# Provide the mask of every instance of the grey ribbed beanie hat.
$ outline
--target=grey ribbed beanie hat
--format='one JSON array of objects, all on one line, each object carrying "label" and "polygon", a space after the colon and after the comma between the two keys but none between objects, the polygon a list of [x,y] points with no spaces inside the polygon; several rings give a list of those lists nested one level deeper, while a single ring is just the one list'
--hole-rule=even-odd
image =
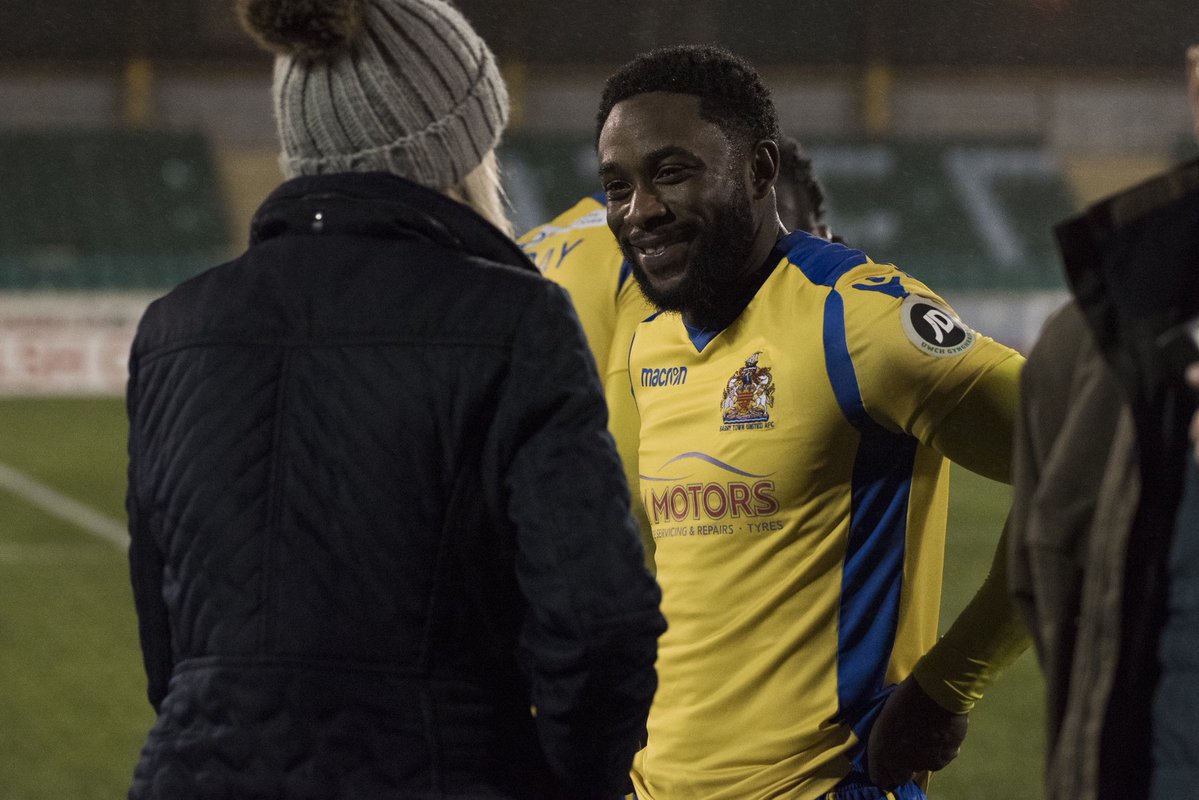
[{"label": "grey ribbed beanie hat", "polygon": [[283,172],[288,177],[336,172],[388,171],[437,190],[454,185],[474,169],[497,144],[508,119],[508,95],[491,51],[460,12],[441,0],[237,0],[238,10],[246,29],[264,46],[276,53],[273,93]]}]

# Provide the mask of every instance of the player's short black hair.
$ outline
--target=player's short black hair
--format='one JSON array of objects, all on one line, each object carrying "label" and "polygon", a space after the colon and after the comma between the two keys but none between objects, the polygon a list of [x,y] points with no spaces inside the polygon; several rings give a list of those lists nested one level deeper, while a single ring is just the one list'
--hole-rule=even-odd
[{"label": "player's short black hair", "polygon": [[652,50],[637,56],[608,78],[601,99],[595,131],[596,141],[613,107],[621,101],[640,94],[659,91],[694,95],[700,98],[699,112],[702,118],[716,125],[733,141],[747,146],[765,139],[778,141],[780,133],[775,106],[768,90],[754,67],[732,52],[719,47],[702,45],[681,45]]},{"label": "player's short black hair", "polygon": [[783,133],[777,141],[780,153],[780,168],[778,182],[789,184],[794,187],[798,197],[806,201],[816,222],[823,223],[826,210],[826,196],[822,186],[813,173],[812,161],[805,154],[799,141]]}]

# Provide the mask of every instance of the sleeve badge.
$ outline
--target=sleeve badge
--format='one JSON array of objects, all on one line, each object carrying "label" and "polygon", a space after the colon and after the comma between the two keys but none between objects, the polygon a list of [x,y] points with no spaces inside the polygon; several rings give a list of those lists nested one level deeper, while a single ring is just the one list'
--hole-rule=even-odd
[{"label": "sleeve badge", "polygon": [[970,349],[977,339],[977,334],[967,326],[947,307],[926,297],[910,294],[904,300],[901,307],[901,318],[904,331],[911,343],[923,352],[936,357],[947,357],[959,355]]}]

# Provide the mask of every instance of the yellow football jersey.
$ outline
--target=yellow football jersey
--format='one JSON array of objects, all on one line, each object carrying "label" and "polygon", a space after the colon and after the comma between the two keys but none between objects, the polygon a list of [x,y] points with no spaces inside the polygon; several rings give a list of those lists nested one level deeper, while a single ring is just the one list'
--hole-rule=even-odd
[{"label": "yellow football jersey", "polygon": [[[566,289],[578,314],[602,380],[609,413],[608,426],[622,461],[631,492],[635,495],[637,488],[637,446],[639,421],[629,382],[628,351],[637,325],[653,313],[653,309],[643,297],[606,222],[605,206],[601,194],[584,198],[550,222],[532,229],[518,240],[522,249],[546,276]],[[653,544],[640,503],[630,504],[643,535],[647,566],[653,569]]]},{"label": "yellow football jersey", "polygon": [[634,782],[639,800],[798,798],[821,796],[860,767],[864,738],[889,690],[936,641],[947,509],[948,470],[943,456],[929,446],[942,419],[963,401],[980,378],[1017,353],[967,328],[941,299],[916,279],[851,249],[798,231],[779,240],[774,270],[735,322],[718,333],[691,330],[678,315],[660,314],[639,325],[629,356],[630,376],[640,416],[640,491],[656,547],[657,571],[669,628],[659,641],[659,688],[649,717],[647,746],[634,761]]}]

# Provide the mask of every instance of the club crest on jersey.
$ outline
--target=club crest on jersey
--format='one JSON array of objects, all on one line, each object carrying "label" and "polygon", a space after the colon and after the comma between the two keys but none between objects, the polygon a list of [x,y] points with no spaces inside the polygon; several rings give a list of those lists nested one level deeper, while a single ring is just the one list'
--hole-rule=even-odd
[{"label": "club crest on jersey", "polygon": [[912,294],[906,297],[901,308],[902,326],[911,343],[922,351],[936,357],[945,357],[959,355],[972,347],[977,338],[977,334],[958,319],[948,308],[928,298]]},{"label": "club crest on jersey", "polygon": [[722,398],[722,431],[767,428],[773,427],[774,423],[770,421],[769,410],[774,404],[774,386],[771,368],[758,363],[762,352],[756,352],[749,357],[741,368],[737,369],[727,383]]}]

